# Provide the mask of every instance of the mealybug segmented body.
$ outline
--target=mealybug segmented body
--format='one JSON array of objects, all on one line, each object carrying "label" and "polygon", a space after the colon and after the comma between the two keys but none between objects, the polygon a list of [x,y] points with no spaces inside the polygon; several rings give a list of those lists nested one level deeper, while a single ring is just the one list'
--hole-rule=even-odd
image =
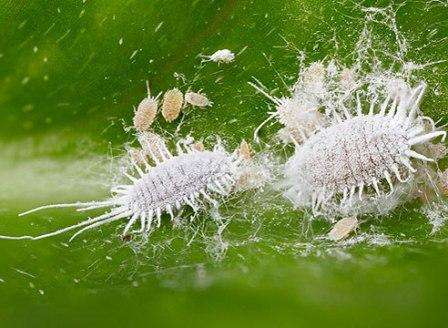
[{"label": "mealybug segmented body", "polygon": [[168,213],[173,220],[175,211],[186,205],[191,206],[196,213],[203,205],[202,199],[217,205],[217,200],[212,198],[212,194],[227,195],[232,191],[237,178],[238,166],[241,161],[236,154],[231,154],[225,151],[220,144],[216,145],[212,151],[204,150],[200,151],[184,146],[184,148],[178,143],[177,147],[178,155],[173,155],[165,148],[157,150],[157,154],[149,148],[152,159],[157,165],[151,167],[146,160],[144,169],[134,163],[134,167],[138,173],[138,177],[127,175],[132,183],[127,185],[120,185],[111,189],[113,197],[104,201],[96,201],[84,203],[60,204],[43,206],[21,214],[24,215],[41,209],[52,208],[74,207],[81,211],[110,207],[111,211],[97,217],[86,220],[78,224],[53,232],[35,237],[31,236],[12,237],[0,236],[1,239],[27,239],[36,240],[56,235],[79,228],[70,240],[85,231],[121,219],[128,219],[122,235],[127,235],[130,230],[136,223],[140,222],[140,228],[138,232],[147,235],[155,225],[160,227],[162,213]]},{"label": "mealybug segmented body", "polygon": [[[321,130],[307,139],[302,145],[297,147],[294,156],[290,158],[286,165],[286,180],[291,184],[287,196],[299,207],[311,207],[315,214],[319,208],[335,205],[341,209],[348,209],[356,203],[362,201],[364,191],[367,200],[384,193],[384,188],[392,193],[395,184],[404,182],[416,171],[410,161],[417,160],[428,162],[434,160],[416,152],[413,146],[427,142],[439,136],[445,137],[447,132],[436,130],[432,120],[418,114],[418,105],[424,93],[425,85],[421,84],[405,96],[386,99],[376,114],[372,103],[368,114],[362,114],[361,104],[358,97],[357,114],[335,123]],[[424,130],[430,121],[431,131]],[[407,179],[402,175],[407,171]]]}]

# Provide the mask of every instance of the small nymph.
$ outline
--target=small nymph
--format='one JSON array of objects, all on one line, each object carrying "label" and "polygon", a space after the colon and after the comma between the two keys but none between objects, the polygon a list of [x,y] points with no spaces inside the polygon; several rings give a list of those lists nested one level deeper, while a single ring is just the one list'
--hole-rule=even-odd
[{"label": "small nymph", "polygon": [[208,106],[212,106],[213,104],[204,94],[190,91],[185,94],[185,103],[188,104],[202,108],[204,108]]},{"label": "small nymph", "polygon": [[155,97],[151,97],[149,85],[147,81],[147,96],[139,104],[137,108],[134,113],[133,123],[136,130],[140,132],[148,131],[150,127],[154,121],[156,117],[158,109],[158,97],[160,96]]},{"label": "small nymph", "polygon": [[183,95],[181,91],[175,88],[165,92],[163,99],[162,106],[162,114],[167,122],[171,122],[175,120],[179,115],[181,111],[183,104]]},{"label": "small nymph", "polygon": [[333,227],[329,233],[328,234],[328,238],[333,241],[339,241],[349,236],[352,232],[358,228],[359,224],[358,219],[355,217],[349,217],[341,219],[333,226]]},{"label": "small nymph", "polygon": [[205,60],[203,61],[212,61],[218,63],[225,63],[227,64],[232,62],[235,58],[235,54],[231,51],[228,49],[222,49],[217,51],[211,55],[208,56],[204,56]]}]

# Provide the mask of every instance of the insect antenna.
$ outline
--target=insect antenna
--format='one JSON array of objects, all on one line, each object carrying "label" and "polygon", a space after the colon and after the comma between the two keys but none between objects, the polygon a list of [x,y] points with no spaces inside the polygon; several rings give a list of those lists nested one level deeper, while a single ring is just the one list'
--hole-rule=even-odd
[{"label": "insect antenna", "polygon": [[54,204],[46,205],[35,208],[25,212],[20,213],[18,216],[24,216],[29,214],[35,212],[45,209],[56,208],[68,208],[73,207],[82,209],[84,207],[93,209],[96,208],[104,207],[108,206],[117,205],[118,203],[117,201],[113,200],[108,200],[106,201],[100,202],[96,201],[90,202],[78,202],[72,203]]},{"label": "insect antenna", "polygon": [[[104,224],[113,221],[110,219],[117,219],[125,217],[124,214],[127,214],[128,217],[131,211],[127,211],[123,208],[118,208],[117,210],[86,220],[74,225],[64,228],[45,234],[37,236],[30,236],[26,235],[22,236],[8,236],[0,235],[0,239],[13,240],[38,240],[43,239],[57,235],[73,230],[77,228],[86,226],[91,227],[97,226],[96,224],[100,223]],[[72,237],[70,241],[76,236],[87,229],[82,229]]]}]

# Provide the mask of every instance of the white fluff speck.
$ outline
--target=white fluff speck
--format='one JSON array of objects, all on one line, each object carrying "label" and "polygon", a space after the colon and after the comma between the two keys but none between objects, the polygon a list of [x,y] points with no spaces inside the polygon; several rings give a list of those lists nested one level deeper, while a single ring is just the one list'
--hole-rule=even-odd
[{"label": "white fluff speck", "polygon": [[217,51],[211,55],[207,56],[204,56],[206,62],[207,61],[212,61],[218,63],[228,63],[232,62],[235,58],[235,56],[233,52],[228,49],[222,49]]}]

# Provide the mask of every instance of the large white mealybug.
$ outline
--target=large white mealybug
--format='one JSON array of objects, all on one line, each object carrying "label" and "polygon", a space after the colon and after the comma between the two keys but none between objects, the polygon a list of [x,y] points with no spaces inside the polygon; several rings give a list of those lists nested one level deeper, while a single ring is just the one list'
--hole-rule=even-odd
[{"label": "large white mealybug", "polygon": [[140,229],[135,231],[144,235],[148,235],[154,226],[160,227],[162,213],[168,213],[173,220],[175,211],[186,205],[190,206],[195,212],[205,205],[204,200],[215,205],[217,201],[211,197],[217,195],[225,196],[232,192],[238,177],[238,170],[241,160],[236,153],[231,155],[218,143],[212,151],[205,150],[201,151],[177,143],[177,155],[172,155],[164,145],[155,145],[156,149],[150,150],[152,159],[156,166],[150,166],[146,160],[143,169],[134,163],[138,176],[136,177],[126,174],[132,183],[124,185],[119,185],[111,189],[112,197],[104,201],[82,202],[42,206],[21,214],[25,215],[42,209],[55,208],[73,207],[83,211],[109,207],[111,211],[104,214],[56,231],[38,236],[22,236],[16,237],[0,236],[0,239],[26,239],[37,240],[60,234],[75,229],[80,229],[71,237],[70,241],[84,231],[115,221],[122,219],[128,220],[123,232],[123,236],[127,235],[132,227],[140,221]]},{"label": "large white mealybug", "polygon": [[[315,214],[325,207],[335,208],[344,212],[356,203],[369,201],[378,196],[388,194],[394,191],[394,186],[409,180],[416,171],[411,161],[416,160],[428,162],[435,160],[418,153],[413,146],[425,143],[441,135],[443,141],[447,132],[437,130],[430,118],[420,115],[418,107],[425,90],[425,83],[395,96],[390,96],[378,107],[371,103],[368,113],[363,113],[359,97],[357,101],[357,114],[353,116],[347,113],[348,117],[344,120],[340,119],[333,124],[317,132],[296,148],[295,154],[286,162],[285,175],[289,189],[286,194],[296,206],[302,208],[311,207]],[[425,130],[430,124],[430,131]]]}]

